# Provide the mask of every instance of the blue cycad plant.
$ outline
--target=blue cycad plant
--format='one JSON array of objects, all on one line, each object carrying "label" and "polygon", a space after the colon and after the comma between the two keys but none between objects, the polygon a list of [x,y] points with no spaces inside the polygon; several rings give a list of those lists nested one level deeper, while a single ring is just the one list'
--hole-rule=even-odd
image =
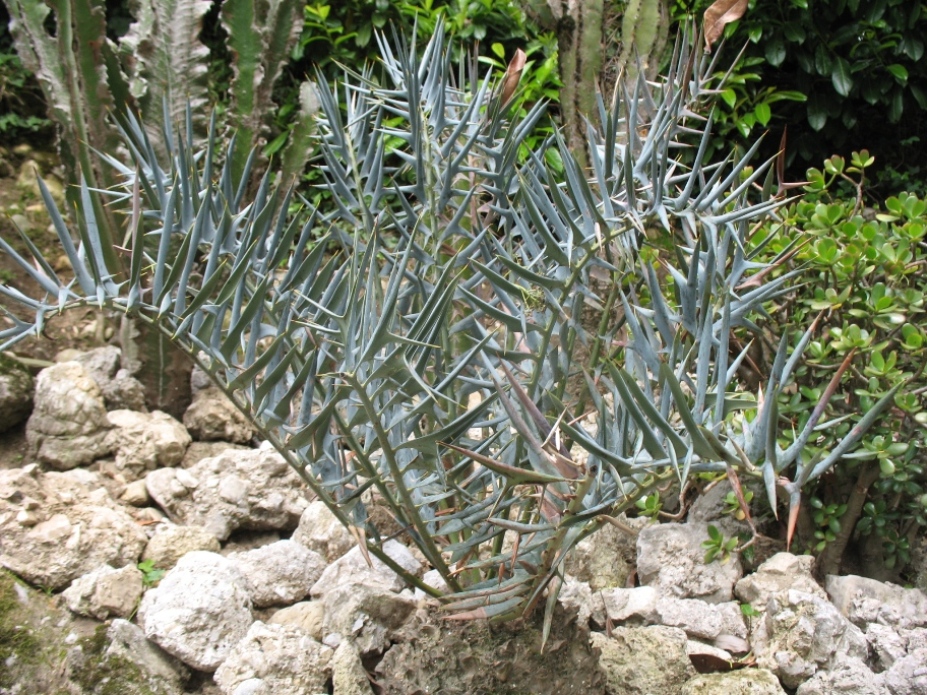
[{"label": "blue cycad plant", "polygon": [[[761,195],[769,164],[748,169],[749,156],[712,164],[703,160],[711,125],[690,110],[711,67],[681,40],[665,81],[627,85],[601,117],[603,132],[590,131],[590,169],[582,172],[560,140],[551,140],[564,164],[562,175],[545,166],[545,150],[525,153],[522,146],[544,109],[540,104],[518,123],[507,120],[503,92],[484,81],[455,80],[441,30],[420,53],[381,42],[381,72],[347,73],[337,92],[321,84],[318,128],[324,208],[300,207],[267,176],[247,201],[248,168],[237,178],[228,163],[220,167],[213,137],[200,152],[191,148],[192,128],[162,133],[171,161],[161,161],[144,128],[129,116],[122,133],[133,163],[110,160],[125,182],[115,191],[81,190],[82,208],[75,238],[42,189],[75,277],[60,277],[25,237],[36,263],[21,258],[5,240],[0,243],[41,287],[45,296],[33,298],[2,285],[7,325],[0,334],[4,348],[41,331],[45,319],[73,306],[93,305],[148,322],[188,353],[259,429],[368,552],[432,595],[439,593],[396,565],[383,551],[387,530],[373,521],[372,505],[384,506],[392,517],[389,533],[417,547],[450,587],[442,598],[451,616],[505,618],[526,614],[546,601],[545,637],[570,548],[658,486],[702,471],[763,478],[774,510],[778,493],[797,509],[799,484],[824,472],[858,437],[855,431],[823,461],[804,462],[800,453],[816,417],[786,452],[778,447],[777,394],[793,372],[810,331],[791,353],[783,339],[763,399],[746,394],[737,374],[747,350],[733,350],[732,331],[756,331],[753,319],[785,291],[792,276],[757,263],[751,231],[779,204]],[[101,248],[91,198],[102,194],[130,209],[119,265]],[[695,142],[694,165],[679,163],[682,142]],[[36,314],[25,322],[15,303]],[[871,421],[890,395],[863,421]]]}]

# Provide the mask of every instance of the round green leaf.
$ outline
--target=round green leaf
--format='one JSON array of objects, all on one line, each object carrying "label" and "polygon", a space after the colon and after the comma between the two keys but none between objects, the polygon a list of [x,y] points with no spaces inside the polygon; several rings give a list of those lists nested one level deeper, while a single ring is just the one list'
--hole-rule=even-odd
[{"label": "round green leaf", "polygon": [[908,79],[908,72],[906,68],[899,64],[892,64],[886,68],[900,84],[905,84]]},{"label": "round green leaf", "polygon": [[786,49],[784,43],[780,40],[772,40],[766,45],[765,54],[767,60],[772,66],[777,67],[784,62],[786,55]]},{"label": "round green leaf", "polygon": [[771,118],[771,108],[766,102],[755,105],[754,112],[756,119],[761,125],[766,126]]},{"label": "round green leaf", "polygon": [[834,63],[831,77],[833,85],[838,94],[845,97],[849,95],[853,85],[853,81],[849,62],[843,58],[837,58]]}]

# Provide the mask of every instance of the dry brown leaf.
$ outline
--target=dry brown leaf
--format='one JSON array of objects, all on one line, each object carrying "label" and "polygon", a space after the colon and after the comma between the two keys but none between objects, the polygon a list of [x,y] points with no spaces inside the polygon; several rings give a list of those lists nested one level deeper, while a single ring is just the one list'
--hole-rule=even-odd
[{"label": "dry brown leaf", "polygon": [[526,63],[526,54],[519,48],[510,62],[507,68],[503,83],[501,95],[501,103],[504,107],[513,96],[520,80],[521,75]]},{"label": "dry brown leaf", "polygon": [[703,18],[703,29],[706,51],[710,52],[714,43],[721,37],[726,25],[741,18],[747,9],[748,0],[716,0],[705,12]]}]

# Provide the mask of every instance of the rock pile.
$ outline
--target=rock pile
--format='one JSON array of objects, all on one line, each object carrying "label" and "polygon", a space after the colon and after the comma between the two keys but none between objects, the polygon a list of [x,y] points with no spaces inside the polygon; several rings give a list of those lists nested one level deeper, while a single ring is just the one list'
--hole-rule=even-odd
[{"label": "rock pile", "polygon": [[[38,374],[27,432],[36,461],[0,472],[0,565],[31,584],[57,593],[74,617],[60,622],[67,657],[60,692],[102,692],[100,683],[120,683],[118,692],[178,695],[194,687],[204,694],[372,695],[375,681],[382,693],[520,691],[667,695],[868,693],[890,695],[927,694],[927,594],[859,577],[829,577],[822,588],[812,576],[812,559],[780,552],[746,576],[737,558],[705,565],[702,545],[710,518],[704,508],[694,510],[686,524],[647,524],[635,519],[636,538],[611,527],[585,541],[568,564],[554,637],[546,655],[532,653],[512,627],[449,626],[422,592],[414,592],[377,558],[370,564],[323,504],[310,501],[305,488],[280,455],[268,448],[198,448],[205,456],[191,455],[193,440],[223,438],[230,442],[250,442],[253,432],[215,389],[202,389],[182,424],[166,414],[139,412],[131,378],[120,372],[109,348],[97,354],[77,355]],[[29,694],[28,658],[8,656],[9,676],[0,677],[0,695]],[[394,539],[383,548],[394,561],[436,587],[441,582],[407,547]],[[706,664],[734,663],[751,654],[750,668],[702,674]],[[12,602],[37,603],[28,590],[17,585]],[[4,634],[4,599],[0,594],[0,634]],[[88,673],[105,674],[87,687]],[[50,620],[21,625],[27,632]],[[81,636],[78,624],[98,637]]]}]

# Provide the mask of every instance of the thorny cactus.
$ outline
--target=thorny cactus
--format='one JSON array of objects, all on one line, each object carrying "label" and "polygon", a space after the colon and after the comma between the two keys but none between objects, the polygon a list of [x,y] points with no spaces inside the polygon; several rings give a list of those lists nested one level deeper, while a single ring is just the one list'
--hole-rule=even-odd
[{"label": "thorny cactus", "polygon": [[[190,149],[191,136],[165,132],[173,157],[161,163],[137,121],[123,134],[136,160],[131,168],[112,160],[125,182],[109,195],[131,200],[127,274],[111,269],[95,231],[93,190],[82,188],[84,222],[77,243],[45,194],[75,278],[61,278],[33,247],[36,264],[19,259],[46,296],[30,299],[11,286],[0,286],[4,298],[36,312],[30,323],[7,309],[3,347],[40,332],[46,318],[75,305],[97,305],[151,323],[189,354],[234,401],[368,551],[428,593],[438,593],[401,569],[383,551],[385,530],[372,520],[371,504],[386,506],[403,540],[417,546],[451,589],[442,599],[452,616],[502,618],[523,615],[546,600],[545,640],[566,556],[576,544],[662,483],[707,471],[761,477],[775,510],[777,490],[796,504],[799,484],[823,473],[859,437],[856,430],[813,467],[801,459],[802,443],[818,422],[813,417],[794,446],[783,452],[778,445],[777,395],[794,370],[810,330],[790,357],[783,339],[763,398],[745,393],[736,376],[748,349],[732,350],[731,331],[755,329],[753,318],[786,290],[791,273],[774,278],[756,261],[750,230],[779,205],[758,192],[769,163],[748,170],[748,158],[712,164],[703,161],[711,127],[688,109],[709,69],[699,51],[679,42],[666,81],[651,85],[639,77],[602,116],[603,132],[589,131],[590,170],[580,170],[562,141],[553,140],[566,166],[561,179],[545,167],[541,151],[519,165],[518,150],[544,109],[538,104],[522,122],[509,122],[487,78],[469,90],[453,86],[443,33],[439,30],[416,61],[414,48],[395,51],[381,39],[385,85],[368,74],[346,74],[338,95],[322,84],[319,146],[330,209],[289,212],[292,199],[266,176],[254,199],[244,199],[248,170],[238,177],[229,161],[217,169],[214,138],[200,154]],[[700,143],[691,168],[675,159],[682,138]],[[871,423],[890,394],[863,419]]]}]

